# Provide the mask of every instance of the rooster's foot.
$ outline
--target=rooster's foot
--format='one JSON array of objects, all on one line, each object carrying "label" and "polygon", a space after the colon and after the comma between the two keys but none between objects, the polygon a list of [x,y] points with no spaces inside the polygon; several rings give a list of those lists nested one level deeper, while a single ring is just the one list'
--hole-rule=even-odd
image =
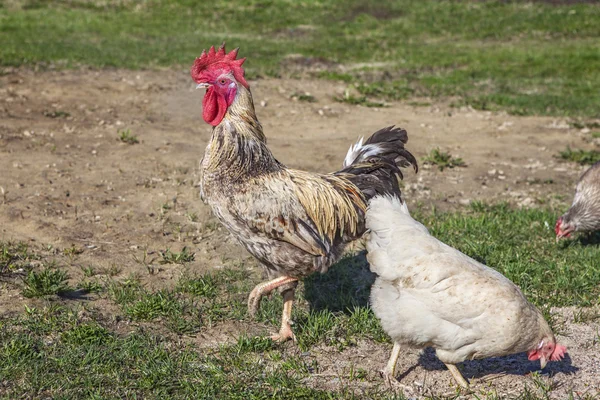
[{"label": "rooster's foot", "polygon": [[256,285],[250,294],[248,300],[248,312],[251,317],[254,317],[257,313],[263,296],[270,294],[272,291],[278,287],[288,283],[297,281],[297,279],[285,276],[273,280]]},{"label": "rooster's foot", "polygon": [[291,329],[290,325],[286,325],[288,326],[282,326],[279,332],[279,333],[272,335],[271,338],[273,341],[282,343],[290,339],[296,342],[296,338],[292,330]]},{"label": "rooster's foot", "polygon": [[262,297],[263,296],[256,293],[254,289],[249,296],[248,301],[248,314],[252,317],[253,317],[257,314],[260,304]]}]

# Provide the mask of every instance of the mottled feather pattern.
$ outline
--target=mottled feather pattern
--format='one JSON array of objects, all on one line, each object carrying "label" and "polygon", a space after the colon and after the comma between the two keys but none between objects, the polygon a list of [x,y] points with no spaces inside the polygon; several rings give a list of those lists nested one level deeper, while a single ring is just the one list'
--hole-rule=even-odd
[{"label": "mottled feather pattern", "polygon": [[239,85],[236,98],[220,124],[214,128],[201,165],[201,189],[203,197],[223,224],[252,254],[264,264],[271,278],[282,276],[302,277],[316,271],[324,272],[338,259],[347,243],[364,234],[364,219],[368,199],[377,193],[393,193],[400,196],[398,181],[401,174],[397,164],[416,164],[416,159],[402,147],[407,140],[406,132],[392,127],[382,130],[379,137],[386,142],[380,145],[369,138],[366,142],[377,148],[378,152],[360,150],[354,163],[333,174],[319,174],[289,169],[276,160],[266,145],[266,140],[256,116],[250,91]]},{"label": "mottled feather pattern", "polygon": [[309,217],[316,226],[322,238],[328,238],[332,239],[337,236],[342,237],[346,234],[353,237],[357,236],[357,228],[360,220],[366,210],[366,203],[364,198],[360,193],[357,187],[347,180],[332,175],[326,176],[321,176],[304,171],[290,170],[291,178],[294,183],[297,196]]},{"label": "mottled feather pattern", "polygon": [[584,172],[577,183],[575,196],[572,204],[568,211],[562,217],[564,222],[573,224],[577,231],[593,231],[600,230],[600,161]]}]

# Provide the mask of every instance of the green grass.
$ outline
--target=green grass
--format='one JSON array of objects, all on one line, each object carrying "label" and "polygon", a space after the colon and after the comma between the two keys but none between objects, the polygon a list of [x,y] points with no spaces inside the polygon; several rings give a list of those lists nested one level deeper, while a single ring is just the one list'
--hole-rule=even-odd
[{"label": "green grass", "polygon": [[431,150],[428,156],[422,158],[423,163],[437,166],[440,171],[442,171],[447,168],[463,167],[467,166],[461,158],[454,158],[453,156],[446,152],[441,151],[439,148],[436,148]]},{"label": "green grass", "polygon": [[67,284],[68,276],[64,270],[58,269],[47,268],[38,272],[31,269],[23,281],[24,285],[23,294],[26,297],[39,297],[51,295],[62,294],[70,291],[73,289]]},{"label": "green grass", "polygon": [[[186,0],[157,0],[145,2],[110,2],[21,0],[7,3],[0,11],[0,64],[7,66],[27,65],[68,67],[82,64],[103,67],[148,68],[177,65],[188,68],[203,48],[226,41],[230,47],[241,47],[241,55],[250,57],[245,65],[250,77],[292,75],[316,62],[329,68],[316,74],[329,79],[339,79],[354,87],[364,96],[391,99],[402,99],[413,96],[457,97],[456,105],[468,104],[484,110],[506,110],[515,114],[541,114],[591,118],[600,116],[600,51],[596,43],[600,33],[600,7],[596,4],[552,5],[539,2],[469,1],[427,1],[305,0],[253,0],[197,2]],[[338,71],[337,65],[345,66],[343,74]],[[303,57],[288,58],[293,53]]]},{"label": "green grass", "polygon": [[[191,253],[187,247],[183,247],[182,252],[173,252],[169,247],[165,251],[161,251],[160,253],[162,257],[161,263],[166,264],[172,263],[183,264],[194,261],[195,257],[195,253]],[[164,204],[162,209],[166,209],[166,205],[168,204]]]},{"label": "green grass", "polygon": [[599,161],[600,161],[600,152],[593,150],[586,150],[578,149],[574,150],[567,146],[567,149],[559,153],[560,158],[570,161],[578,163],[581,165],[592,165]]},{"label": "green grass", "polygon": [[600,239],[598,235],[587,236],[582,235],[573,240],[566,241],[556,244],[553,227],[560,210],[535,209],[512,209],[506,204],[492,206],[474,202],[469,213],[424,213],[418,210],[414,215],[425,224],[435,236],[446,243],[459,249],[468,255],[496,269],[510,279],[520,287],[530,301],[539,306],[586,306],[600,304],[600,261],[597,256]]},{"label": "green grass", "polygon": [[41,257],[30,251],[29,247],[26,243],[20,242],[0,242],[0,274],[5,273],[14,272],[20,269],[29,268],[30,262],[33,260],[37,260]]},{"label": "green grass", "polygon": [[[337,390],[314,389],[306,383],[322,368],[315,357],[304,355],[320,351],[324,345],[339,351],[356,345],[358,340],[379,343],[390,342],[367,304],[373,279],[363,253],[342,260],[326,273],[308,276],[300,286],[292,316],[299,347],[275,344],[265,337],[238,333],[231,323],[249,326],[264,325],[270,331],[277,331],[283,301],[278,294],[264,300],[255,321],[246,314],[246,298],[253,286],[260,281],[243,263],[196,276],[190,270],[170,289],[148,289],[134,276],[123,281],[108,281],[105,300],[117,306],[117,312],[94,309],[94,302],[71,302],[68,307],[58,305],[49,297],[42,308],[26,307],[22,315],[0,316],[0,373],[3,377],[0,395],[9,398],[222,398],[391,399],[392,395],[374,372],[352,367],[339,376],[341,382],[359,381],[359,389],[343,385]],[[505,204],[489,205],[475,202],[468,211],[442,213],[415,208],[412,213],[442,240],[503,273],[521,287],[527,297],[547,313],[550,306],[576,306],[575,323],[584,323],[599,319],[597,310],[581,308],[600,305],[600,261],[597,257],[600,235],[582,236],[556,244],[552,228],[559,209],[514,209]],[[226,345],[199,348],[198,340],[212,328],[232,332]],[[554,389],[541,380],[534,379],[533,385],[516,399],[544,399]],[[12,244],[4,252],[3,259],[34,258],[33,252],[24,245]],[[47,268],[37,273],[35,282],[45,279],[60,287],[67,277]],[[490,393],[488,399],[501,398],[501,394]],[[29,286],[44,288],[53,285],[35,284]],[[95,270],[86,268],[89,279]]]},{"label": "green grass", "polygon": [[139,141],[136,135],[133,135],[129,129],[119,132],[119,140],[124,143],[132,145],[135,144],[139,143]]},{"label": "green grass", "polygon": [[[78,399],[82,398],[223,399],[259,399],[282,398],[309,399],[358,399],[363,397],[350,391],[341,393],[312,389],[302,382],[316,366],[299,354],[282,354],[282,350],[268,338],[240,335],[235,343],[208,350],[202,350],[171,337],[154,333],[151,329],[139,328],[130,333],[119,335],[100,322],[90,321],[90,311],[56,307],[40,309],[30,309],[25,315],[10,319],[0,318],[0,369],[5,383],[0,391],[10,398],[45,398]],[[375,399],[394,398],[381,389],[368,389],[365,395]]]},{"label": "green grass", "polygon": [[315,103],[318,101],[313,95],[306,93],[300,93],[294,92],[290,97],[299,101],[311,103]]},{"label": "green grass", "polygon": [[350,94],[347,90],[342,97],[334,97],[335,101],[349,104],[354,105],[361,105],[367,107],[385,107],[385,104],[380,102],[375,102],[371,101],[365,96],[355,96]]}]

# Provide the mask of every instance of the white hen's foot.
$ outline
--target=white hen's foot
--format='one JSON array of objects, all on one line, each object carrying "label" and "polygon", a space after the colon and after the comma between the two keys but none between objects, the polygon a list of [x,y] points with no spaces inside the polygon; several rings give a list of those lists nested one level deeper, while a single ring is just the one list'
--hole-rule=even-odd
[{"label": "white hen's foot", "polygon": [[467,380],[463,377],[461,373],[455,365],[451,364],[445,364],[448,369],[452,374],[456,381],[462,388],[467,389],[469,388],[469,384]]},{"label": "white hen's foot", "polygon": [[399,381],[396,380],[395,375],[396,364],[399,357],[400,349],[400,345],[398,342],[394,342],[394,345],[390,357],[386,366],[381,372],[382,376],[389,387],[397,387],[401,386],[405,387],[405,385],[400,385]]}]

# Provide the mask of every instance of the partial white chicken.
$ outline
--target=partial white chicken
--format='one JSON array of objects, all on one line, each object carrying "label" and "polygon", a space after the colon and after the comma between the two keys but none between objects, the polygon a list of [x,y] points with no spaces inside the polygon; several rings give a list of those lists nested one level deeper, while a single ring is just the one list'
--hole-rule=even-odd
[{"label": "partial white chicken", "polygon": [[396,364],[402,345],[434,348],[439,359],[444,363],[461,386],[467,387],[468,383],[455,365],[461,361],[527,352],[529,360],[540,360],[542,369],[549,360],[558,361],[564,356],[566,348],[557,343],[551,329],[538,309],[526,300],[518,287],[500,273],[474,260],[430,235],[426,228],[410,216],[406,203],[390,196],[377,196],[370,201],[366,218],[367,229],[371,231],[367,244],[368,258],[371,269],[378,277],[372,287],[371,298],[372,308],[394,343],[392,354],[384,371],[387,380],[394,380]]}]

